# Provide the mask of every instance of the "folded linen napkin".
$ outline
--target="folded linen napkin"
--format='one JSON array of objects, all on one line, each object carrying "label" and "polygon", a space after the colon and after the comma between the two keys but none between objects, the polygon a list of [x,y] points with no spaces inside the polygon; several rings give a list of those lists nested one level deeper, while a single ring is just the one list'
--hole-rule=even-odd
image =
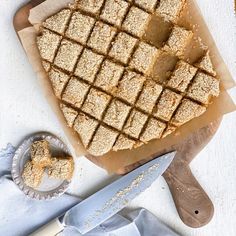
[{"label": "folded linen napkin", "polygon": [[[21,191],[14,183],[11,179],[10,172],[12,158],[16,149],[13,146],[9,144],[6,149],[0,150],[0,235],[9,236],[25,236],[32,232],[40,226],[45,224],[62,213],[70,209],[70,208],[81,200],[77,197],[66,194],[56,199],[44,201],[40,201],[28,198]],[[112,217],[102,224],[85,235],[87,236],[165,236],[179,236],[162,223],[153,215],[148,211],[144,209],[138,209],[130,213],[125,217],[118,214]],[[81,235],[75,227],[70,226],[70,224],[79,212],[73,213],[73,215],[69,210],[63,220],[66,224],[64,231],[60,233],[60,236],[77,236]]]}]

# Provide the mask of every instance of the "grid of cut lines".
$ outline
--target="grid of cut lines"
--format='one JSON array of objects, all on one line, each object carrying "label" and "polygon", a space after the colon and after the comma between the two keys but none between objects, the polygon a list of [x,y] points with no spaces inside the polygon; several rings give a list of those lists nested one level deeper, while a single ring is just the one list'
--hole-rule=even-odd
[{"label": "grid of cut lines", "polygon": [[[160,99],[162,95],[166,88],[182,96],[181,100],[180,100],[178,105],[172,115],[173,118],[183,98],[187,98],[194,101],[195,103],[203,105],[200,102],[187,97],[186,91],[182,93],[170,87],[164,82],[163,84],[159,84],[163,88],[161,93],[157,99],[154,107],[151,113],[149,113],[142,109],[136,106],[138,100],[144,89],[146,82],[143,83],[142,87],[138,93],[135,102],[131,104],[126,100],[116,96],[114,94],[102,89],[94,84],[103,64],[104,61],[109,60],[123,67],[124,71],[120,79],[122,81],[123,76],[127,69],[136,73],[140,75],[150,79],[150,76],[147,76],[141,72],[129,67],[129,63],[140,42],[145,42],[145,41],[142,37],[140,38],[123,29],[122,27],[118,27],[111,24],[105,20],[100,18],[100,15],[96,15],[81,9],[71,10],[70,8],[71,13],[70,17],[64,30],[64,34],[59,34],[51,30],[50,31],[58,35],[62,36],[61,42],[64,39],[83,46],[83,49],[77,59],[77,61],[72,72],[69,72],[55,65],[54,62],[60,46],[61,41],[58,47],[54,56],[53,62],[49,64],[51,64],[51,68],[55,68],[69,75],[70,78],[63,88],[62,95],[65,90],[71,78],[74,77],[86,84],[90,86],[85,96],[82,104],[80,108],[76,107],[72,104],[64,101],[63,103],[72,108],[76,110],[80,113],[83,113],[89,117],[98,121],[102,125],[116,131],[120,134],[123,134],[130,139],[135,141],[139,141],[139,139],[144,132],[150,119],[153,118],[165,124],[166,128],[162,131],[164,132],[169,126],[175,126],[171,123],[171,119],[168,121],[154,115],[153,112]],[[107,54],[104,54],[91,47],[87,45],[93,30],[94,26],[91,28],[89,36],[86,42],[86,44],[82,44],[64,35],[68,27],[72,16],[74,12],[79,12],[83,15],[93,17],[96,21],[99,21],[116,28],[117,31],[110,44],[109,49]],[[75,75],[75,70],[78,63],[85,49],[88,49],[95,53],[103,56],[103,59],[95,76],[94,82],[89,82]],[[133,38],[135,38],[137,41],[129,58],[129,62],[125,64],[108,55],[113,43],[117,36],[120,32],[124,32]],[[88,95],[92,88],[112,96],[110,101],[103,112],[101,119],[97,119],[91,114],[89,114],[82,109]],[[127,105],[131,107],[128,115],[125,120],[121,129],[117,129],[110,125],[104,122],[104,118],[109,107],[114,99],[122,102]],[[134,109],[140,112],[148,117],[145,123],[142,128],[138,138],[136,138],[131,135],[124,132],[124,128],[131,114]],[[149,14],[152,13],[143,8],[138,5],[133,1],[127,1],[129,6],[123,18],[123,23],[130,10],[133,5]],[[98,125],[90,141],[91,142],[99,127]],[[101,13],[106,1],[104,1],[102,6],[100,12]],[[150,42],[146,42],[146,43],[150,44]],[[188,87],[192,84],[190,83]]]}]

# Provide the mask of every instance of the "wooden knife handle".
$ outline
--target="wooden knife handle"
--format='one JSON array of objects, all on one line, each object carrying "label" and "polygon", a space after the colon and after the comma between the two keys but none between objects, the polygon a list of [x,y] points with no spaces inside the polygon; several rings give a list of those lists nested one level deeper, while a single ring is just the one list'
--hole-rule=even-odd
[{"label": "wooden knife handle", "polygon": [[214,207],[210,199],[203,189],[192,174],[189,166],[183,162],[179,161],[173,161],[169,169],[164,173],[164,177],[168,184],[171,192],[178,212],[180,217],[185,224],[191,227],[196,228],[201,227],[207,224],[212,219],[214,211]]}]

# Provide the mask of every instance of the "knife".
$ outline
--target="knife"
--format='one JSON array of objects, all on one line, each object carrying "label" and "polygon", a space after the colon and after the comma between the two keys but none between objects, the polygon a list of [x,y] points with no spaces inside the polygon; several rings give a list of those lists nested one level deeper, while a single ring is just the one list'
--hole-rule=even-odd
[{"label": "knife", "polygon": [[90,231],[111,217],[124,208],[136,197],[153,183],[158,177],[162,175],[169,166],[173,160],[176,152],[172,152],[166,154],[151,161],[136,169],[115,181],[76,205],[61,216],[53,220],[44,226],[40,228],[35,232],[30,235],[33,236],[54,236],[63,230],[66,225],[68,225],[76,227],[81,234],[84,234]]}]

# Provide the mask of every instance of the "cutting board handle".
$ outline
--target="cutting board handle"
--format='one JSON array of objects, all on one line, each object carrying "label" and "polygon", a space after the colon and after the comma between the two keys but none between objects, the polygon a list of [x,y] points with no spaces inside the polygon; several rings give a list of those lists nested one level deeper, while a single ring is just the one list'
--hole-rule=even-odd
[{"label": "cutting board handle", "polygon": [[180,217],[185,224],[191,227],[196,228],[201,227],[207,224],[212,219],[214,212],[214,207],[210,199],[203,189],[197,181],[191,172],[189,165],[184,162],[174,161],[171,165],[169,169],[165,172],[164,177],[168,184],[171,192],[178,212]]}]

